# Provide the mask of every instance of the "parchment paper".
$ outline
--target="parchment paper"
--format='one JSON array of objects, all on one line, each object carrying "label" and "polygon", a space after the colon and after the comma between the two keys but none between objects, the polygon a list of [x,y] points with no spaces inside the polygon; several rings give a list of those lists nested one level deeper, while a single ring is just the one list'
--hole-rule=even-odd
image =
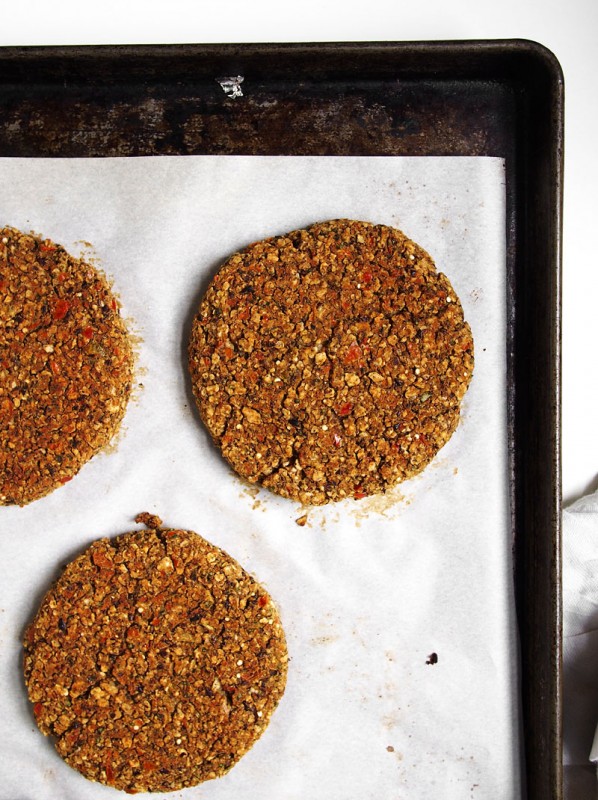
[{"label": "parchment paper", "polygon": [[[90,783],[64,764],[35,726],[21,676],[21,635],[49,585],[64,564],[96,538],[134,529],[133,516],[143,510],[158,513],[166,524],[195,530],[231,554],[269,589],[281,611],[291,657],[287,691],[265,735],[226,777],[166,797],[186,799],[335,800],[406,800],[519,797],[518,680],[507,493],[505,381],[505,251],[504,164],[499,158],[230,157],[72,160],[0,159],[0,221],[50,237],[77,255],[84,253],[111,278],[138,341],[137,387],[115,446],[91,460],[69,484],[25,508],[0,508],[0,799],[12,800],[88,800],[120,796],[114,789]],[[186,337],[200,297],[219,264],[236,249],[258,239],[338,216],[395,225],[428,250],[458,292],[475,337],[476,367],[457,432],[425,472],[382,499],[345,502],[310,511],[304,529],[294,523],[303,511],[297,504],[247,487],[234,476],[210,443],[194,409],[185,369]]]}]

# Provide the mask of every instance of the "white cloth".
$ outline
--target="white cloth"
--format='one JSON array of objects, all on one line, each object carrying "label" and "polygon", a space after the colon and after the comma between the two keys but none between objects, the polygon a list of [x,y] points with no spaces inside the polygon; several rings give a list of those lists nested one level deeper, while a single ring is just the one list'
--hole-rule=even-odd
[{"label": "white cloth", "polygon": [[[590,759],[598,718],[598,490],[574,503],[563,512],[563,700],[564,742],[563,755],[565,794],[566,800],[597,800],[598,790],[595,768]],[[598,754],[598,747],[593,753]]]}]

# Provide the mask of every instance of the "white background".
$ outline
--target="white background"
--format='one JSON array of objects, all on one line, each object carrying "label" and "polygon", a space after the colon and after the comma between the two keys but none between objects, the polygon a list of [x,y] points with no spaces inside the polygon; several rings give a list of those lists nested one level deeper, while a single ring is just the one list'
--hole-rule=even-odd
[{"label": "white background", "polygon": [[595,422],[598,394],[598,369],[595,354],[598,275],[595,240],[598,174],[595,133],[598,128],[598,46],[598,2],[591,0],[430,0],[423,2],[392,0],[370,0],[358,2],[343,0],[288,2],[277,0],[104,0],[95,3],[76,0],[24,0],[14,3],[1,0],[0,45],[135,43],[424,40],[429,39],[526,38],[540,42],[555,53],[565,73],[566,135],[563,300],[563,492],[566,502],[598,486],[598,427]]}]

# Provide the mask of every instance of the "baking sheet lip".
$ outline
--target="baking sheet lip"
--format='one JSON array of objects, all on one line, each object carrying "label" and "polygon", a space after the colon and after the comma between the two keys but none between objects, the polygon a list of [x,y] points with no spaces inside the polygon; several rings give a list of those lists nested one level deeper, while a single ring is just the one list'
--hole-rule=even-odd
[{"label": "baking sheet lip", "polygon": [[[475,39],[399,40],[379,40],[295,42],[202,43],[198,42],[142,44],[12,45],[0,47],[0,59],[15,60],[37,60],[59,56],[63,57],[96,58],[103,56],[134,56],[142,58],[160,56],[177,57],[194,55],[227,57],[271,55],[277,52],[283,57],[319,54],[352,55],[407,55],[411,56],[441,54],[445,56],[470,54],[505,59],[524,56],[547,72],[556,84],[562,86],[564,81],[563,70],[555,54],[546,46],[534,40],[521,38]],[[448,68],[448,77],[456,77],[457,71],[454,65]],[[471,65],[462,64],[460,68],[464,74],[471,69]]]},{"label": "baking sheet lip", "polygon": [[455,51],[472,50],[494,52],[525,51],[558,63],[555,55],[548,47],[535,40],[517,37],[499,38],[411,39],[407,40],[389,39],[301,41],[204,42],[194,41],[185,42],[76,44],[28,45],[5,45],[0,47],[0,52],[17,55],[25,53],[35,55],[47,53],[109,52],[128,51],[141,54],[146,53],[151,54],[157,51],[184,52],[193,49],[198,51],[213,52],[256,51],[280,49],[289,52],[310,51],[332,49],[338,51],[345,49],[352,51],[366,49],[372,51],[376,49],[387,51],[395,49],[406,50],[451,49]]}]

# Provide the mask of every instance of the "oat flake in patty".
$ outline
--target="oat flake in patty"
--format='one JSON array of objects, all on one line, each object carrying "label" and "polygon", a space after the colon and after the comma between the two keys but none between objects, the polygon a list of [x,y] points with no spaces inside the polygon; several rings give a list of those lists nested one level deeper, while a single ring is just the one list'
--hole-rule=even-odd
[{"label": "oat flake in patty", "polygon": [[315,504],[380,493],[421,471],[451,436],[459,422],[460,405],[473,372],[473,339],[458,298],[446,276],[437,271],[429,254],[395,228],[339,218],[255,243],[229,258],[212,280],[194,320],[189,347],[189,365],[193,388],[201,417],[226,459],[240,476],[302,503]]},{"label": "oat flake in patty", "polygon": [[53,737],[58,754],[85,777],[129,792],[178,790],[223,775],[246,753],[265,730],[286,686],[287,650],[279,615],[268,593],[236,561],[192,531],[160,528],[160,520],[143,513],[136,520],[155,527],[97,541],[70,563],[47,594],[25,637],[25,678],[36,721],[42,732]]},{"label": "oat flake in patty", "polygon": [[91,265],[69,255],[61,245],[7,227],[0,230],[0,505],[24,505],[45,495],[71,479],[87,461],[110,441],[122,420],[130,393],[133,369],[132,351],[127,331],[119,313],[118,304],[105,278]]}]

